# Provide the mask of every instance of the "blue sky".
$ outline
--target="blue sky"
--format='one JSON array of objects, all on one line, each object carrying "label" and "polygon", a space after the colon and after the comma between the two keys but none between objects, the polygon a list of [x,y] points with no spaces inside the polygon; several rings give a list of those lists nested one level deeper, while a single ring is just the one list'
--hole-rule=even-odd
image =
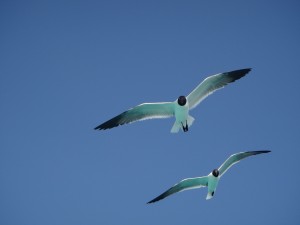
[{"label": "blue sky", "polygon": [[[300,177],[299,168],[300,146],[299,142],[300,112],[299,102],[300,4],[296,1],[162,1],[0,1],[0,86],[1,116],[0,137],[0,224],[14,225],[138,224],[142,225],[165,224],[179,225],[186,224],[299,224]],[[207,76],[217,73],[249,67],[254,68],[247,76],[208,97],[190,114],[197,119],[188,133],[170,134],[174,119],[144,121],[106,131],[94,131],[94,127],[129,108],[144,102],[173,101],[180,95],[186,95]],[[206,188],[179,193],[152,205],[145,204],[183,178],[207,175],[230,155],[237,152],[270,148],[272,153],[249,158],[231,168],[221,180],[214,198],[206,202]]]}]

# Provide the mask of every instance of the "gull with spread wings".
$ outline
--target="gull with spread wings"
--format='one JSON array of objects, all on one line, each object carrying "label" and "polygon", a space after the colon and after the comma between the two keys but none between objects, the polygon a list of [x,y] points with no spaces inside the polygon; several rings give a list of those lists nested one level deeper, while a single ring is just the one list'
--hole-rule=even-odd
[{"label": "gull with spread wings", "polygon": [[181,128],[184,132],[188,131],[189,127],[193,124],[194,118],[189,115],[189,111],[194,108],[209,95],[228,84],[237,80],[241,78],[252,70],[249,68],[227,72],[221,73],[214,75],[210,76],[205,79],[187,96],[180,96],[175,101],[171,102],[144,103],[136,106],[120,114],[96,127],[95,126],[95,130],[103,130],[110,129],[117,126],[147,119],[160,118],[166,118],[170,117],[175,116],[175,122],[171,130],[172,133],[177,133]]},{"label": "gull with spread wings", "polygon": [[231,155],[218,169],[214,169],[211,173],[206,176],[193,178],[188,178],[181,181],[157,197],[147,203],[153,203],[163,199],[175,193],[191,189],[199,188],[204,187],[208,187],[208,191],[206,199],[210,199],[213,197],[217,187],[219,181],[222,175],[233,165],[243,159],[247,157],[259,154],[265,153],[269,153],[271,151],[267,150],[264,150],[260,151],[254,151],[242,152]]}]

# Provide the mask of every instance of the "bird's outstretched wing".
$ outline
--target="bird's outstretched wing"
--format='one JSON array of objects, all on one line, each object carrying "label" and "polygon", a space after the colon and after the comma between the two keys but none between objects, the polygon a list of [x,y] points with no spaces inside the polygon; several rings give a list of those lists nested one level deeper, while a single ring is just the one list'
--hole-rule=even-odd
[{"label": "bird's outstretched wing", "polygon": [[222,88],[229,83],[233,82],[241,78],[251,71],[251,70],[252,69],[248,68],[246,69],[236,70],[234,71],[221,73],[214,75],[208,77],[193,90],[187,97],[189,104],[190,109],[194,108],[195,107],[203,100],[209,95],[213,93],[215,91],[221,88]]},{"label": "bird's outstretched wing", "polygon": [[165,118],[170,117],[174,115],[174,102],[162,102],[158,103],[144,103],[139,105],[124,112],[113,118],[94,128],[96,130],[103,130],[112,128],[121,125],[147,119],[160,118]]},{"label": "bird's outstretched wing", "polygon": [[208,185],[208,177],[206,176],[202,177],[191,178],[185,179],[180,182],[169,189],[157,197],[147,203],[147,204],[156,202],[157,201],[161,200],[169,196],[178,192],[190,189],[192,189],[204,187]]},{"label": "bird's outstretched wing", "polygon": [[265,153],[269,153],[271,151],[267,150],[263,150],[261,151],[250,151],[237,153],[232,155],[220,166],[218,170],[219,170],[219,176],[221,177],[230,167],[236,163],[237,163],[241,160],[247,157],[259,154]]}]

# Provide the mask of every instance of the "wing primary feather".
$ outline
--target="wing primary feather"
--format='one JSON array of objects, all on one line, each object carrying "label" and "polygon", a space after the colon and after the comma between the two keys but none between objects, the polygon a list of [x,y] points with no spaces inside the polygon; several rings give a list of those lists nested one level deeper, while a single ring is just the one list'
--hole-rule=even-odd
[{"label": "wing primary feather", "polygon": [[227,72],[228,76],[232,79],[230,82],[234,82],[234,81],[239,79],[241,78],[251,71],[251,68],[245,68],[247,69],[242,69],[229,72]]},{"label": "wing primary feather", "polygon": [[187,97],[187,98],[189,102],[190,109],[194,108],[195,107],[203,100],[209,95],[221,88],[222,88],[228,84],[233,82],[243,77],[252,70],[250,69],[252,68],[245,68],[247,69],[243,69],[227,72],[221,73],[214,75],[208,77],[201,82]]},{"label": "wing primary feather", "polygon": [[96,130],[104,130],[113,128],[118,126],[121,125],[147,119],[160,118],[165,118],[170,117],[174,115],[174,103],[172,102],[163,102],[159,103],[144,103],[128,110],[116,116],[109,120],[94,128]]},{"label": "wing primary feather", "polygon": [[258,151],[248,151],[244,153],[250,153],[251,155],[255,155],[264,153],[268,153],[272,151],[269,150],[262,150]]},{"label": "wing primary feather", "polygon": [[257,151],[250,151],[237,153],[230,156],[219,168],[220,176],[222,176],[229,168],[243,159],[247,157],[264,153],[268,153],[272,151],[269,150],[261,150]]},{"label": "wing primary feather", "polygon": [[120,125],[122,125],[126,123],[126,121],[122,121],[122,119],[126,114],[127,111],[126,111],[122,113],[109,120],[94,128],[96,130],[103,130],[110,129],[114,127],[116,127]]},{"label": "wing primary feather", "polygon": [[208,180],[207,176],[203,176],[205,177],[201,177],[191,178],[185,179],[180,182],[169,189],[157,197],[147,203],[148,204],[156,202],[161,200],[169,196],[178,192],[190,189],[198,188],[203,187],[208,185]]}]

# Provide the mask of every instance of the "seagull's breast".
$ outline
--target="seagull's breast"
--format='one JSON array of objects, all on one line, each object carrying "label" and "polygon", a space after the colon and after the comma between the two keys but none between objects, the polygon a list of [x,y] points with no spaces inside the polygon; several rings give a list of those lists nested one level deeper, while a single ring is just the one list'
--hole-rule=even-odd
[{"label": "seagull's breast", "polygon": [[215,191],[217,187],[220,177],[215,177],[211,174],[209,175],[208,184],[208,192],[210,193]]},{"label": "seagull's breast", "polygon": [[176,121],[181,122],[186,122],[187,118],[189,114],[189,109],[188,102],[183,106],[181,106],[178,104],[175,105],[175,115]]}]

